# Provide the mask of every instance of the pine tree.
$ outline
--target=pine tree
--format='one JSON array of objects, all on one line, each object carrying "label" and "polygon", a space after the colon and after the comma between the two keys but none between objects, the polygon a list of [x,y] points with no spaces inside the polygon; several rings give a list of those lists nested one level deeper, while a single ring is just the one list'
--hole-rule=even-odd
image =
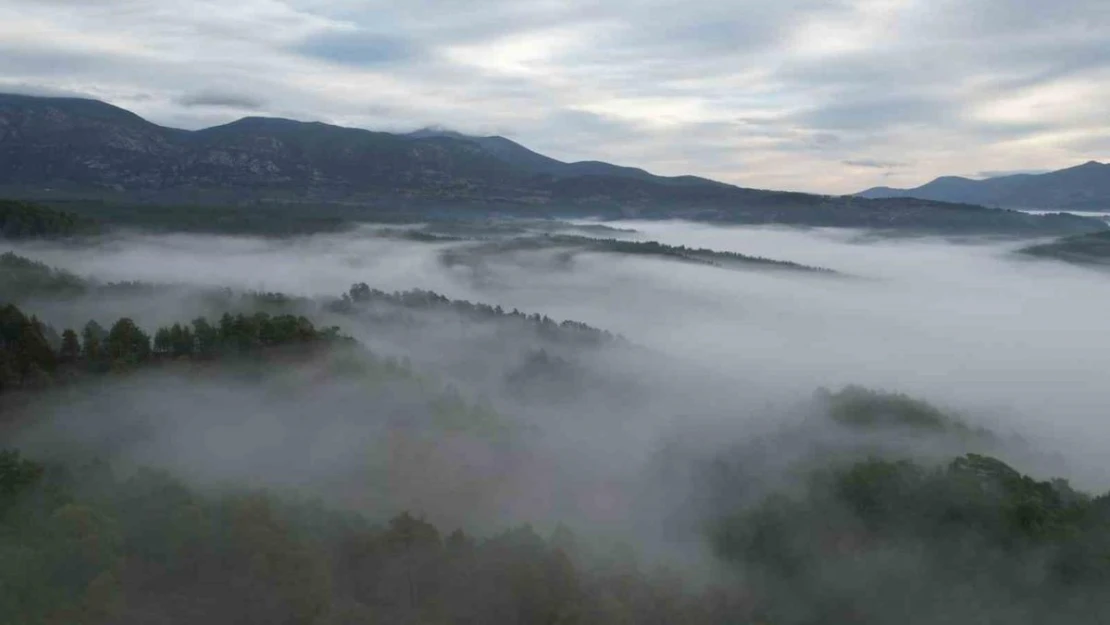
[{"label": "pine tree", "polygon": [[66,328],[62,334],[62,343],[59,352],[59,361],[66,364],[71,364],[77,362],[81,355],[81,348],[79,339],[77,334],[74,330]]}]

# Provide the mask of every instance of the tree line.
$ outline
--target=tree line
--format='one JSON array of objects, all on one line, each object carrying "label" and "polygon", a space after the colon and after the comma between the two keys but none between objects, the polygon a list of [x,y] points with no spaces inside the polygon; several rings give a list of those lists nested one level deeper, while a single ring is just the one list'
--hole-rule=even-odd
[{"label": "tree line", "polygon": [[[376,306],[405,310],[449,313],[474,322],[507,321],[528,326],[542,339],[553,342],[598,345],[622,341],[617,335],[574,320],[555,321],[546,315],[535,313],[529,314],[516,309],[506,310],[500,306],[452,299],[433,291],[416,289],[407,291],[387,292],[372,288],[365,283],[357,283],[340,296],[318,300],[275,292],[237,292],[227,288],[204,289],[199,293],[214,310],[261,309],[280,314],[320,307],[335,314],[352,314]],[[82,295],[116,295],[142,293],[154,294],[168,286],[143,282],[99,283],[9,252],[0,255],[0,300],[17,303],[35,297],[71,298]]]},{"label": "tree line", "polygon": [[329,310],[340,313],[348,313],[376,305],[389,305],[414,310],[452,313],[474,321],[484,321],[504,319],[527,324],[542,338],[553,341],[599,345],[621,340],[616,335],[581,322],[570,320],[559,322],[538,313],[528,314],[514,308],[509,312],[499,305],[491,305],[463,300],[455,300],[433,291],[416,289],[391,293],[372,288],[365,283],[357,283],[338,299],[328,305]]},{"label": "tree line", "polygon": [[0,392],[45,385],[57,380],[60,374],[80,371],[101,372],[139,366],[150,362],[183,359],[207,359],[248,354],[275,347],[337,341],[342,338],[337,327],[317,328],[304,316],[257,314],[250,315],[225,313],[214,323],[201,316],[189,323],[159,327],[152,336],[139,327],[131,318],[120,318],[107,329],[92,319],[79,332],[68,328],[59,333],[33,315],[28,316],[16,306],[10,304],[0,308]]}]

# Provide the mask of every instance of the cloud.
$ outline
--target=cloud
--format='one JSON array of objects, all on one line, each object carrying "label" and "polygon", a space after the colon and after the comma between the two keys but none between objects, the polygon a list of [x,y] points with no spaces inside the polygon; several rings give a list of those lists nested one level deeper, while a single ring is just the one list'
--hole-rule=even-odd
[{"label": "cloud", "polygon": [[58,97],[81,98],[88,99],[93,97],[91,94],[52,86],[18,82],[12,82],[0,81],[0,93],[42,97]]},{"label": "cloud", "polygon": [[[903,184],[960,171],[1054,169],[1104,156],[1099,150],[1110,133],[1110,54],[1104,38],[1110,17],[1103,1],[958,0],[789,0],[774,3],[649,0],[511,2],[507,0],[386,2],[355,0],[197,0],[186,13],[167,0],[84,3],[0,0],[0,81],[88,93],[131,108],[157,122],[191,127],[231,120],[235,108],[190,104],[192,97],[218,85],[235,85],[234,94],[249,94],[260,113],[391,130],[437,123],[464,130],[510,129],[522,143],[560,159],[608,159],[667,174],[719,175],[739,184],[820,191],[849,191],[869,186],[880,171],[846,163],[862,152],[875,161],[913,162],[894,178]],[[581,112],[602,116],[608,123],[588,126]],[[721,128],[705,147],[707,127]]]},{"label": "cloud", "polygon": [[262,108],[266,105],[262,100],[246,95],[213,91],[203,91],[182,96],[177,102],[186,107],[207,107],[228,108],[244,110],[257,110]]},{"label": "cloud", "polygon": [[890,169],[908,167],[907,163],[896,161],[886,161],[871,159],[855,159],[842,161],[844,164],[853,167],[880,169]]},{"label": "cloud", "polygon": [[414,60],[421,56],[421,50],[411,42],[401,38],[376,34],[360,30],[319,34],[295,45],[294,50],[302,54],[334,63],[359,67],[368,67],[399,63]]}]

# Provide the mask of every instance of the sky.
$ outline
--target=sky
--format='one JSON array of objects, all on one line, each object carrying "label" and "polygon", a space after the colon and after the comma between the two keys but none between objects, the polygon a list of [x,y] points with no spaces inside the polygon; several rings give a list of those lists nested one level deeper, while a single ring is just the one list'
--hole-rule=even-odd
[{"label": "sky", "polygon": [[188,0],[0,0],[0,91],[53,95],[74,94],[103,99],[164,125],[197,129],[254,114],[394,131],[437,125],[473,134],[500,134],[561,160],[604,160],[668,175],[695,174],[745,186],[845,194],[876,185],[915,186],[940,175],[982,176],[1056,169],[1110,157],[1110,3],[1105,0],[533,0]]}]

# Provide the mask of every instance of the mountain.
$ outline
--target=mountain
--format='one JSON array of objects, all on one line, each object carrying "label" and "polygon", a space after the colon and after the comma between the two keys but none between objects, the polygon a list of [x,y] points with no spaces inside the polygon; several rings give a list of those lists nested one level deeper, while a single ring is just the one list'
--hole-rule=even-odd
[{"label": "mountain", "polygon": [[637,179],[671,185],[707,184],[729,186],[715,181],[694,176],[682,176],[668,177],[654,175],[642,169],[615,165],[598,161],[582,161],[567,163],[538,153],[508,139],[498,136],[479,137],[466,135],[453,131],[435,128],[425,128],[406,135],[413,138],[448,137],[472,142],[478,144],[487,152],[502,160],[537,174],[545,174],[560,178],[580,176],[611,176]]},{"label": "mountain", "polygon": [[887,187],[877,187],[861,192],[857,196],[874,199],[904,197],[950,202],[970,203],[1003,208],[1090,211],[1110,211],[1110,165],[1091,161],[1078,166],[1042,174],[1020,174],[976,180],[952,176],[941,177],[922,186],[911,189],[898,189]]},{"label": "mountain", "polygon": [[104,201],[185,205],[213,204],[302,203],[314,205],[381,206],[454,215],[495,212],[502,214],[696,219],[715,222],[855,227],[957,234],[1062,235],[1107,229],[1106,223],[1069,216],[1037,217],[1018,213],[911,199],[875,200],[748,189],[691,176],[659,177],[643,170],[593,161],[566,163],[540,154],[503,137],[474,137],[437,129],[398,134],[273,118],[251,117],[197,132],[161,127],[125,110],[95,100],[0,95],[0,194],[40,200],[95,197]]}]

